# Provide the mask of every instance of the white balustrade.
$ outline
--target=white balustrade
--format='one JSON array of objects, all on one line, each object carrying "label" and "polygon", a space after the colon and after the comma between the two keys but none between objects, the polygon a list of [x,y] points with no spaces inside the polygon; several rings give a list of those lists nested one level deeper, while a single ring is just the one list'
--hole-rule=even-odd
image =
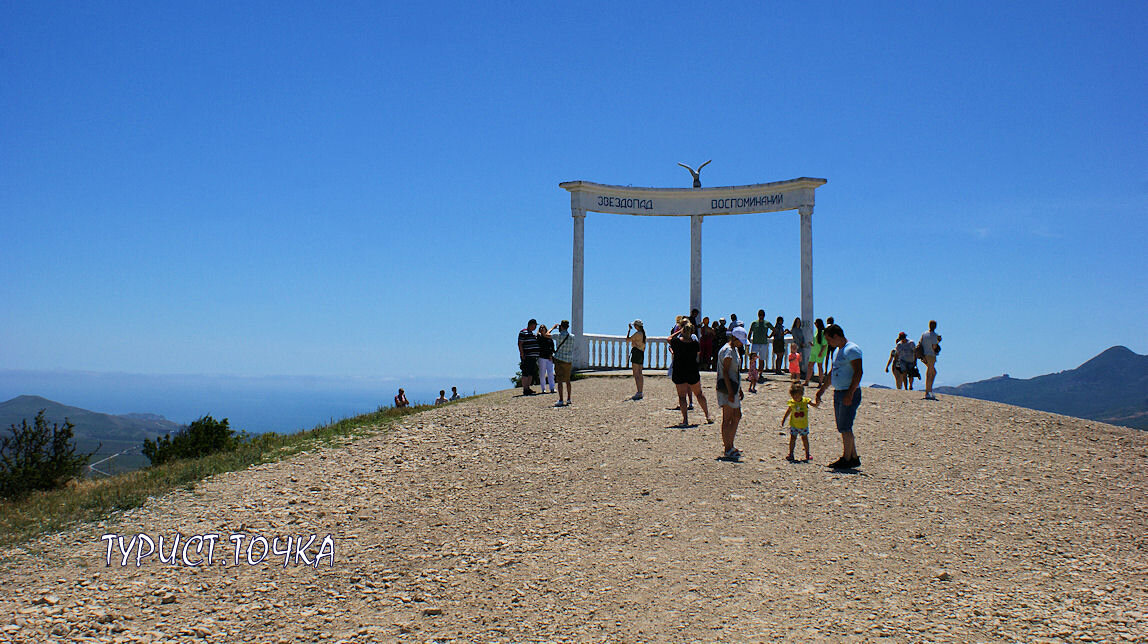
[{"label": "white balustrade", "polygon": [[[630,343],[624,335],[586,334],[588,363],[589,369],[627,369],[631,368],[630,357]],[[668,337],[647,337],[647,344],[644,357],[644,369],[667,369],[673,360],[668,348]],[[767,368],[771,367],[772,340],[766,344],[766,355],[762,356]],[[741,367],[743,371],[749,370],[748,347],[742,354]],[[786,364],[791,337],[787,336],[782,362]],[[707,370],[703,364],[702,370]]]}]

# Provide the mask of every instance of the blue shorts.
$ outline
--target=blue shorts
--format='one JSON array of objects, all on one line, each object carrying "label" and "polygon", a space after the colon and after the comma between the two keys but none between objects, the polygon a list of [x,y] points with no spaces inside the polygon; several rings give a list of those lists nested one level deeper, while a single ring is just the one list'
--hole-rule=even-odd
[{"label": "blue shorts", "polygon": [[833,400],[835,420],[837,428],[840,433],[852,433],[855,417],[861,401],[861,392],[859,387],[853,394],[852,404],[846,406],[843,401],[848,390],[834,390]]}]

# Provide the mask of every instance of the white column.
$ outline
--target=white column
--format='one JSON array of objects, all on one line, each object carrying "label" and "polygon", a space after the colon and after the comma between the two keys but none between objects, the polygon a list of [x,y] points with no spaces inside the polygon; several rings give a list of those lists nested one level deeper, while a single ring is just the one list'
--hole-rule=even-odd
[{"label": "white column", "polygon": [[588,364],[588,341],[585,337],[583,323],[584,325],[584,224],[587,213],[583,210],[572,208],[572,216],[574,221],[573,238],[572,295],[571,312],[571,329],[576,339],[574,351],[574,368],[586,368]]},{"label": "white column", "polygon": [[801,306],[802,328],[806,336],[806,343],[811,342],[814,330],[813,287],[812,267],[813,269],[812,244],[812,222],[813,206],[800,206],[799,210],[801,230],[800,234],[801,252]]},{"label": "white column", "polygon": [[696,309],[702,312],[702,225],[703,215],[691,215],[691,239],[690,310]]}]

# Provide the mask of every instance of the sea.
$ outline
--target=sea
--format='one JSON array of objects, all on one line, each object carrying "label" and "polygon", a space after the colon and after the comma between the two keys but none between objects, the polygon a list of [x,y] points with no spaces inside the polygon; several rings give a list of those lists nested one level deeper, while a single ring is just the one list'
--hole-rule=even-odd
[{"label": "sea", "polygon": [[232,429],[256,433],[271,431],[286,433],[307,429],[390,406],[399,387],[403,388],[412,404],[432,403],[444,389],[449,397],[453,385],[463,397],[512,387],[508,377],[406,377],[270,376],[152,375],[62,371],[34,371],[0,370],[0,402],[22,395],[36,395],[66,405],[109,414],[145,413],[159,415],[183,425],[208,414],[218,420],[227,418]]}]

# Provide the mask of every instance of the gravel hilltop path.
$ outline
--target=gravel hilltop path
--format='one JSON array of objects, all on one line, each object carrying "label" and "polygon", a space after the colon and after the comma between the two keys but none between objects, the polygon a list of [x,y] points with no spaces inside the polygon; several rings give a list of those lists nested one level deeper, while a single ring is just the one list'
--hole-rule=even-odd
[{"label": "gravel hilltop path", "polygon": [[[55,535],[3,554],[0,576],[0,641],[421,642],[855,641],[859,642],[1148,641],[1148,432],[950,396],[928,403],[916,392],[865,389],[856,429],[863,466],[854,473],[833,473],[823,466],[841,453],[829,403],[812,412],[812,464],[785,462],[786,436],[779,434],[787,383],[774,380],[747,397],[738,444],[747,457],[741,464],[719,462],[718,424],[679,428],[669,381],[649,377],[644,401],[629,401],[630,379],[599,377],[575,382],[575,405],[555,410],[553,396],[520,397],[508,390],[411,416],[390,432],[213,479],[102,523]],[[221,532],[215,566],[165,566],[152,557],[138,567],[105,566],[104,532],[173,536]],[[335,565],[233,564],[232,531],[266,536],[328,532],[335,538]],[[712,374],[703,376],[712,403]]]}]

